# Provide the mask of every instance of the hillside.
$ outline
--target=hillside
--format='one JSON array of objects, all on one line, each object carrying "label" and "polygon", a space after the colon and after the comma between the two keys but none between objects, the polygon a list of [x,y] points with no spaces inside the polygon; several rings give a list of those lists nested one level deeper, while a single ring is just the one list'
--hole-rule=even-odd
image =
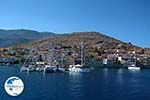
[{"label": "hillside", "polygon": [[121,41],[105,35],[101,33],[97,32],[73,32],[75,33],[70,33],[58,35],[55,35],[51,37],[47,37],[46,39],[42,39],[38,41],[33,42],[32,44],[36,47],[41,46],[41,47],[44,46],[48,45],[48,43],[53,41],[55,45],[56,44],[62,46],[70,46],[68,47],[79,46],[81,41],[82,42],[83,42],[86,47],[92,47],[92,48],[96,47],[96,48],[98,47],[102,49],[110,49],[121,48],[126,50],[132,48],[140,48],[140,47],[133,45],[130,43],[126,43]]},{"label": "hillside", "polygon": [[[35,48],[36,47],[42,46],[40,47],[48,46],[49,42],[52,41],[56,44],[60,45],[61,46],[68,46],[72,47],[75,46],[79,46],[80,42],[83,42],[85,46],[95,48],[96,47],[103,49],[112,49],[121,48],[127,50],[131,48],[140,48],[136,46],[135,46],[130,43],[127,43],[123,42],[120,40],[110,37],[98,32],[77,32],[61,34],[57,34],[49,32],[40,32],[32,30],[19,29],[17,30],[0,30],[0,47],[7,47],[14,46],[18,44],[23,44],[31,42]],[[35,42],[32,42],[33,41]]]},{"label": "hillside", "polygon": [[40,39],[45,37],[54,35],[54,33],[48,32],[39,32],[31,30],[20,29],[14,30],[2,30],[1,28],[0,33],[0,47],[7,47],[12,46],[18,44],[26,43],[31,41]]}]

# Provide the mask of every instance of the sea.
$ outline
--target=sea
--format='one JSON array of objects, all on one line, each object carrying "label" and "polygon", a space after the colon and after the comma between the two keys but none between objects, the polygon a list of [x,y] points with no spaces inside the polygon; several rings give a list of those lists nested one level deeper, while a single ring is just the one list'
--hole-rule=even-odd
[{"label": "sea", "polygon": [[[133,71],[126,69],[117,69],[99,68],[92,71],[88,73],[71,73],[67,72],[63,73],[53,73],[45,74],[37,72],[26,73],[20,73],[18,67],[10,66],[0,66],[0,100],[150,100],[150,71],[149,69],[145,69],[137,71]],[[21,95],[14,97],[7,94],[4,88],[4,84],[7,79],[8,78],[13,76],[16,76],[20,78],[21,78],[24,83],[24,89]]]}]

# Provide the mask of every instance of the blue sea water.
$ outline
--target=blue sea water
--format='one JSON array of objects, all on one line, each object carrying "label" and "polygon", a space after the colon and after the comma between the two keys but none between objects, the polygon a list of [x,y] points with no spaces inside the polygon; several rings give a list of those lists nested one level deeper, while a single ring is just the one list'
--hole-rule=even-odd
[{"label": "blue sea water", "polygon": [[[98,69],[89,73],[80,73],[76,74],[70,73],[60,73],[46,74],[34,72],[28,74],[26,73],[20,73],[18,68],[13,67],[9,67],[3,66],[4,67],[0,67],[0,100],[150,100],[150,70],[146,69],[147,70],[135,71],[130,71],[126,69]],[[4,89],[4,84],[8,77],[12,77],[10,76],[15,76],[19,77],[23,80],[25,87],[25,88],[22,94],[16,97],[12,97],[7,94]]]}]

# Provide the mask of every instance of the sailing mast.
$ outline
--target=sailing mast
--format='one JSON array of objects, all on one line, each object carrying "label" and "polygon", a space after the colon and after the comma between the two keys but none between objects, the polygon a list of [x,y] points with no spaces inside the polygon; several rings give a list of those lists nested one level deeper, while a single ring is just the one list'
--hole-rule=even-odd
[{"label": "sailing mast", "polygon": [[75,64],[75,51],[73,49],[73,67]]},{"label": "sailing mast", "polygon": [[61,67],[64,67],[64,63],[63,60],[64,62],[64,58],[65,54],[63,53],[62,53],[61,60]]},{"label": "sailing mast", "polygon": [[136,62],[137,58],[136,60],[136,54],[135,50],[132,52],[134,61],[135,66],[136,66]]},{"label": "sailing mast", "polygon": [[83,57],[83,42],[81,42],[81,66],[85,65],[84,64]]},{"label": "sailing mast", "polygon": [[49,53],[48,58],[48,64],[51,65],[52,65],[53,61],[54,54],[53,43],[53,38],[51,38],[51,42],[50,40],[48,44],[49,44],[49,52],[48,55]]}]

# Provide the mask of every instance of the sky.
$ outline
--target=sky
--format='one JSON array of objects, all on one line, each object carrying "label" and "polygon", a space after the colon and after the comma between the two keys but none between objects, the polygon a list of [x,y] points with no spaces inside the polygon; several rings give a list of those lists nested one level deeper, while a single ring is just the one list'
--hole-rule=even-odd
[{"label": "sky", "polygon": [[109,36],[116,38],[125,42],[130,42],[133,44],[144,47],[150,47],[150,0],[0,0],[0,29],[28,29],[40,31],[46,31],[58,33],[68,33],[73,32],[90,31],[94,31],[101,32]]}]

